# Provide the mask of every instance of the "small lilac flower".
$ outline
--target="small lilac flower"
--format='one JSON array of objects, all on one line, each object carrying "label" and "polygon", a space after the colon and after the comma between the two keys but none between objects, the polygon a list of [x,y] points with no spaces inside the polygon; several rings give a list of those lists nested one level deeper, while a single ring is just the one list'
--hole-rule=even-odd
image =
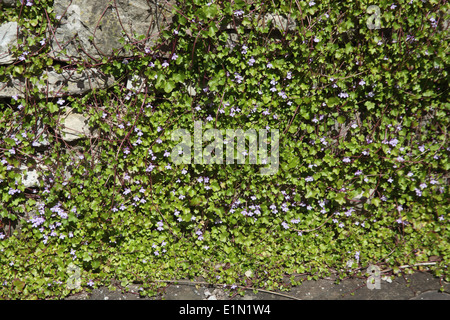
[{"label": "small lilac flower", "polygon": [[309,176],[306,178],[305,177],[305,181],[310,182],[314,180],[313,177]]},{"label": "small lilac flower", "polygon": [[398,143],[399,141],[398,140],[394,138],[395,139],[390,140],[389,143],[391,146],[395,147]]},{"label": "small lilac flower", "polygon": [[355,176],[356,174],[357,176],[362,174],[362,172],[363,171],[359,170],[355,172]]},{"label": "small lilac flower", "polygon": [[168,64],[167,61],[165,61],[162,63],[162,67],[166,68],[167,67],[169,66],[169,62]]}]

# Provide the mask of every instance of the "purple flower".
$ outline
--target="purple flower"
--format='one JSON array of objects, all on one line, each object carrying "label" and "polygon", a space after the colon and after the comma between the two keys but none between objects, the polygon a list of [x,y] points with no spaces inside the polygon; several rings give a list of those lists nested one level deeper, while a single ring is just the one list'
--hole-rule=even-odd
[{"label": "purple flower", "polygon": [[169,66],[170,65],[166,62],[168,61],[164,61],[162,65],[163,68],[164,66],[164,68]]},{"label": "purple flower", "polygon": [[305,177],[305,181],[310,182],[314,180],[313,177],[309,176],[306,178]]},{"label": "purple flower", "polygon": [[252,57],[251,57],[248,62],[249,65],[252,66],[253,66],[253,64],[257,61]]},{"label": "purple flower", "polygon": [[390,140],[389,143],[391,146],[395,147],[398,143],[399,141],[398,140],[394,138],[395,139]]}]

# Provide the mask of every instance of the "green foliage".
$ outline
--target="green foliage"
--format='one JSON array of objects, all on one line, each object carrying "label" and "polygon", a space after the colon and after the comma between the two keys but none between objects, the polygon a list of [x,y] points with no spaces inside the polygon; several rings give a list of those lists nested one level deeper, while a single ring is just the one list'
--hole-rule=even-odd
[{"label": "green foliage", "polygon": [[[116,54],[95,63],[105,74],[115,76],[117,85],[80,96],[64,97],[64,106],[37,89],[44,69],[61,69],[48,55],[48,43],[39,44],[56,20],[52,12],[52,2],[41,0],[38,5],[4,9],[0,21],[18,21],[25,34],[14,54],[25,59],[9,66],[0,66],[0,80],[5,81],[7,75],[22,76],[31,83],[25,96],[1,102],[0,181],[0,280],[0,298],[60,298],[74,292],[119,281],[123,287],[137,280],[142,283],[141,295],[154,295],[161,280],[201,277],[212,283],[271,289],[286,288],[282,277],[306,274],[315,279],[336,272],[341,279],[373,264],[396,270],[438,257],[429,269],[449,282],[450,240],[448,170],[448,136],[449,118],[447,57],[448,33],[433,24],[448,10],[448,4],[438,6],[437,1],[397,1],[396,7],[385,1],[378,3],[381,14],[381,29],[367,28],[369,1],[346,2],[324,1],[311,5],[305,1],[272,1],[265,4],[247,1],[184,1],[175,8],[174,26],[161,32],[161,41],[148,51],[140,41],[122,42],[133,55],[126,62]],[[194,134],[194,121],[202,121],[204,129],[276,129],[280,131],[279,169],[275,175],[259,175],[262,164],[174,164],[167,155],[179,143],[171,140],[172,131],[183,128]],[[62,141],[55,130],[67,106],[87,116],[98,136],[68,144]],[[24,164],[45,166],[40,188],[24,188],[19,167]],[[70,263],[80,267],[81,288],[67,289]],[[123,83],[131,75],[143,76],[145,89],[128,91]],[[36,147],[33,143],[45,139],[37,128],[39,118],[49,145]],[[277,25],[281,16],[297,23],[288,30]],[[10,225],[19,221],[22,225],[20,234],[10,234]],[[92,60],[77,64],[79,71],[92,65]],[[279,16],[271,20],[262,18],[270,12]],[[369,201],[355,200],[360,193]],[[356,202],[362,210],[352,209]]]}]

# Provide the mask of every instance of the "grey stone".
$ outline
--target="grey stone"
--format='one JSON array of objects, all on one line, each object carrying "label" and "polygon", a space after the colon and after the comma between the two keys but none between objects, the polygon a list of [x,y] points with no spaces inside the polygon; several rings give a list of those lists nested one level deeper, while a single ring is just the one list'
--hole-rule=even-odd
[{"label": "grey stone", "polygon": [[30,170],[27,169],[29,168],[25,166],[21,166],[19,170],[22,170],[22,182],[26,188],[29,188],[36,187],[40,186],[39,177],[38,171],[36,169]]},{"label": "grey stone", "polygon": [[49,146],[50,144],[48,140],[47,133],[46,135],[45,130],[40,119],[38,119],[37,122],[37,131],[35,136],[35,140],[33,142],[32,146],[35,147]]},{"label": "grey stone", "polygon": [[16,7],[17,3],[17,0],[0,0],[0,4],[1,4],[8,7]]},{"label": "grey stone", "polygon": [[90,136],[91,132],[88,123],[88,119],[82,115],[75,113],[70,109],[62,116],[61,121],[62,127],[60,131],[62,138],[66,141],[72,141],[80,139],[83,136]]},{"label": "grey stone", "polygon": [[148,47],[153,45],[160,31],[172,21],[171,5],[175,4],[173,0],[167,1],[141,0],[118,0],[113,3],[107,0],[92,1],[88,0],[55,0],[54,6],[55,14],[60,20],[60,26],[56,29],[55,36],[51,41],[51,56],[62,61],[85,59],[89,57],[99,59],[105,56],[111,56],[115,50],[120,50],[123,46],[119,41],[122,37],[127,41],[135,39],[140,35],[145,35],[144,45]]},{"label": "grey stone", "polygon": [[289,19],[283,16],[277,14],[269,13],[265,15],[263,19],[259,20],[258,23],[261,26],[265,26],[268,24],[270,24],[275,28],[282,32],[287,31],[293,31],[296,29],[297,25],[295,20],[291,18],[292,19]]},{"label": "grey stone", "polygon": [[368,192],[368,199],[365,195],[366,192],[362,192],[358,195],[353,198],[350,204],[353,207],[358,211],[362,211],[363,207],[366,202],[370,204],[371,199],[374,197],[375,193],[375,189],[370,189]]},{"label": "grey stone", "polygon": [[138,92],[139,92],[144,88],[145,84],[145,79],[137,75],[132,75],[128,77],[127,82],[126,88],[133,91]]},{"label": "grey stone", "polygon": [[0,25],[0,65],[13,63],[16,59],[14,57],[11,53],[11,47],[17,46],[17,29],[18,25],[17,22],[8,22]]},{"label": "grey stone", "polygon": [[[51,67],[41,77],[43,83],[37,83],[36,85],[42,93],[46,93],[46,97],[59,97],[67,95],[82,94],[94,88],[106,88],[114,84],[114,78],[110,76],[106,76],[100,73],[100,71],[94,68],[84,70],[80,72],[76,70],[63,70],[59,73]],[[0,98],[11,97],[15,95],[22,97],[25,95],[25,90],[27,81],[23,77],[19,78],[10,77],[10,80],[6,83],[0,82]]]}]

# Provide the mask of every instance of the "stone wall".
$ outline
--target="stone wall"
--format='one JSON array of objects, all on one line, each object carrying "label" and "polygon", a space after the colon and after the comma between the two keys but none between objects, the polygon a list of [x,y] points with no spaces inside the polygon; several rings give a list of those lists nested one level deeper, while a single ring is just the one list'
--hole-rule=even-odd
[{"label": "stone wall", "polygon": [[[176,4],[174,0],[163,1],[149,0],[54,0],[54,9],[58,22],[54,29],[48,32],[46,39],[50,48],[49,56],[57,63],[76,65],[86,60],[98,62],[105,57],[110,57],[115,52],[122,58],[130,57],[118,39],[123,38],[127,41],[136,41],[139,35],[145,36],[140,45],[144,48],[152,47],[163,29],[169,27],[173,22],[172,6]],[[147,81],[134,74],[127,79],[118,79],[102,74],[98,68],[88,68],[81,72],[73,69],[62,69],[58,72],[52,66],[43,74],[44,84],[35,84],[47,98],[55,98],[73,95],[82,95],[95,88],[105,88],[120,84],[131,90],[142,90]],[[76,113],[67,105],[67,112],[61,115],[60,128],[54,128],[65,142],[69,143],[85,137],[95,137],[95,131],[88,126],[88,119],[86,115]],[[21,30],[16,22],[7,22],[0,25],[0,65],[21,64],[20,57],[13,54],[11,48],[17,46],[17,42],[21,35]],[[257,20],[257,24],[261,26],[269,24],[280,33],[295,31],[299,22],[283,16],[270,13],[249,18]],[[26,95],[26,90],[31,84],[24,78],[10,75],[8,80],[0,83],[0,99],[9,99]],[[40,177],[50,174],[48,166],[31,166],[27,164],[21,164],[20,169],[23,177],[22,181],[28,189],[41,186]],[[37,149],[50,146],[42,122],[39,118],[37,135],[43,138],[33,144]],[[227,24],[220,27],[220,32],[228,32],[229,46],[233,47],[237,40],[236,25]],[[351,123],[342,124],[336,123],[335,131],[345,138]],[[2,6],[17,6],[17,0],[2,0]],[[353,200],[359,205],[367,199],[360,195]],[[195,88],[186,84],[189,95],[196,95]],[[448,28],[448,16],[443,25],[444,29]],[[355,122],[359,115],[355,114]],[[236,23],[241,22],[237,18]]]}]

